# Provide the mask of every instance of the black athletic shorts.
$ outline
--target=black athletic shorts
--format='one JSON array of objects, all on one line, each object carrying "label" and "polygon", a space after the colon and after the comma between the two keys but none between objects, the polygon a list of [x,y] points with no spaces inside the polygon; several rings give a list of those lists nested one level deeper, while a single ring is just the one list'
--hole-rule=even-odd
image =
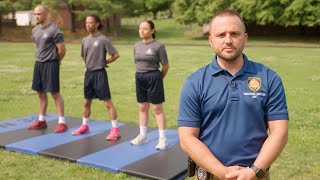
[{"label": "black athletic shorts", "polygon": [[87,70],[85,74],[84,87],[84,97],[89,100],[97,98],[100,100],[106,100],[111,99],[111,97],[108,80],[107,73],[105,69],[99,69],[101,70],[88,71]]},{"label": "black athletic shorts", "polygon": [[59,73],[60,69],[59,64],[57,60],[49,60],[51,61],[41,62],[35,62],[34,69],[32,85],[32,89],[36,91],[49,92],[59,92],[60,88],[59,77]]},{"label": "black athletic shorts", "polygon": [[136,72],[136,93],[137,101],[140,103],[145,102],[149,102],[153,104],[159,104],[165,102],[164,90],[162,74],[159,70],[155,70],[157,71],[154,71],[143,73]]}]

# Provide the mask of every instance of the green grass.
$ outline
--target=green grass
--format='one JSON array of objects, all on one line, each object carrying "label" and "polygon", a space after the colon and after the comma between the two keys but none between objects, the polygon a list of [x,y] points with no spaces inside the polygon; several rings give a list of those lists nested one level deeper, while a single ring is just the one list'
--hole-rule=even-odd
[{"label": "green grass", "polygon": [[[271,167],[271,179],[320,179],[320,158],[319,154],[320,146],[320,106],[319,102],[320,96],[320,60],[320,48],[285,48],[263,47],[261,46],[283,45],[316,46],[315,41],[307,42],[300,38],[272,38],[254,37],[249,47],[245,48],[245,52],[250,59],[263,63],[276,71],[281,77],[285,86],[290,117],[289,136],[289,142],[281,155]],[[7,43],[1,42],[0,47],[0,120],[6,120],[31,114],[38,113],[38,100],[36,94],[31,90],[31,86],[34,58],[34,45],[30,43]],[[114,175],[110,173],[72,163],[37,156],[33,156],[7,151],[0,149],[0,177],[6,179],[131,179],[123,174]],[[121,57],[108,69],[108,73],[113,101],[118,111],[119,121],[129,124],[138,124],[138,110],[135,98],[135,85],[134,80],[135,66],[133,60],[132,42],[138,41],[132,22],[122,23],[127,30],[127,34],[123,35],[126,30],[122,29],[120,34],[122,38],[113,39]],[[165,86],[166,100],[164,107],[166,113],[168,128],[177,129],[177,116],[180,90],[184,79],[197,69],[207,64],[212,60],[213,52],[209,46],[179,46],[167,45],[166,48],[169,56],[170,68],[168,75],[165,79]],[[65,110],[67,115],[82,117],[84,65],[80,57],[80,44],[72,44],[68,43],[66,56],[61,67],[61,92],[65,101]],[[179,25],[175,26],[171,21],[157,20],[159,41],[168,44],[207,44],[206,39],[194,35],[182,33],[190,27]],[[100,101],[93,101],[91,119],[100,120],[108,120],[107,112]],[[49,98],[48,112],[56,113],[53,100]],[[150,113],[149,127],[157,127],[153,114]]]}]

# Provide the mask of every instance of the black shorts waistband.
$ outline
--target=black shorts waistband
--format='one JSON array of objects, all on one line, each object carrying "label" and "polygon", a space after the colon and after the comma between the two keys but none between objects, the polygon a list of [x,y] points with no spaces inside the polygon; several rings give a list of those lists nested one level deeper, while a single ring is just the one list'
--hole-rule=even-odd
[{"label": "black shorts waistband", "polygon": [[102,69],[90,70],[87,69],[86,72],[90,73],[97,72],[105,71],[105,68],[100,68]]},{"label": "black shorts waistband", "polygon": [[45,63],[58,62],[58,60],[56,59],[50,59],[43,62],[37,61],[35,62],[37,63]]},{"label": "black shorts waistband", "polygon": [[154,70],[153,70],[145,72],[136,72],[136,74],[145,74],[157,72],[160,72],[160,70],[158,69]]}]

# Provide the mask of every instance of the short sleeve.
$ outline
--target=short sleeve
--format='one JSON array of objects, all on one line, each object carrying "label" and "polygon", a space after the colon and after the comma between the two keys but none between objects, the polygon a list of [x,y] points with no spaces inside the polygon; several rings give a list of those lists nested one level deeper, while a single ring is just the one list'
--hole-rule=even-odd
[{"label": "short sleeve", "polygon": [[106,44],[106,49],[109,55],[112,55],[118,52],[115,47],[114,47],[109,39],[107,39]]},{"label": "short sleeve", "polygon": [[180,101],[178,117],[178,126],[196,127],[200,127],[201,125],[201,109],[200,96],[194,85],[190,80],[191,79],[186,79],[182,88],[180,96]]},{"label": "short sleeve", "polygon": [[286,99],[285,91],[281,80],[279,76],[276,74],[275,73],[271,80],[269,86],[269,94],[267,102],[266,111],[267,120],[287,120],[289,119],[288,114]]},{"label": "short sleeve", "polygon": [[62,31],[56,26],[54,29],[53,35],[53,39],[56,45],[57,44],[64,42],[64,37]]},{"label": "short sleeve", "polygon": [[159,58],[161,62],[161,64],[168,64],[168,59],[165,47],[164,45],[161,45],[159,49]]}]

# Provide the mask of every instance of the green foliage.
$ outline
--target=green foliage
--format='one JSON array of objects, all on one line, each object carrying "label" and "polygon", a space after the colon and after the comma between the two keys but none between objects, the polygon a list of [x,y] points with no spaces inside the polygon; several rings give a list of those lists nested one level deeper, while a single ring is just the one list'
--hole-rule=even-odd
[{"label": "green foliage", "polygon": [[148,11],[152,12],[154,16],[154,19],[157,19],[157,13],[160,11],[169,10],[171,6],[171,5],[173,2],[173,0],[144,0],[145,4],[146,7]]},{"label": "green foliage", "polygon": [[290,4],[285,10],[283,16],[281,24],[287,26],[307,26],[311,27],[320,26],[320,1],[318,0],[307,0],[309,1],[301,0],[293,0]]},{"label": "green foliage", "polygon": [[260,25],[269,25],[292,26],[306,26],[313,27],[320,26],[320,0],[307,0],[309,1],[301,0],[225,0],[227,1],[219,0],[200,0],[196,1],[188,0],[176,0],[174,3],[174,14],[176,19],[183,24],[194,23],[203,24],[209,22],[212,15],[218,11],[226,9],[232,9],[238,11],[246,22],[254,23]]},{"label": "green foliage", "polygon": [[232,0],[218,0],[214,1],[200,0],[196,1],[188,0],[176,0],[174,3],[174,16],[177,20],[178,22],[186,24],[192,23],[196,23],[200,25],[208,22],[214,13],[215,12],[219,11],[221,9],[227,9]]}]

